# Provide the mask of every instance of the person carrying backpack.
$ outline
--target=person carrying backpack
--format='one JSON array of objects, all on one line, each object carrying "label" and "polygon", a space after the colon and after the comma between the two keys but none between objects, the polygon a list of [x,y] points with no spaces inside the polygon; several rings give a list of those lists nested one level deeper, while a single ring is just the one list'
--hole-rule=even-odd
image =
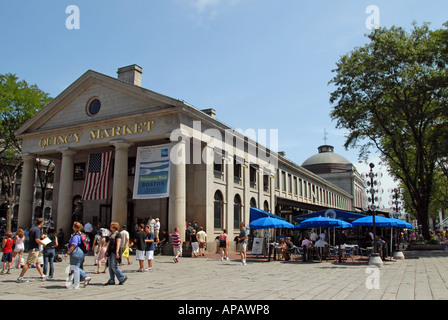
[{"label": "person carrying backpack", "polygon": [[82,281],[84,282],[84,287],[87,286],[91,278],[87,276],[81,266],[84,260],[85,254],[82,248],[85,244],[82,238],[82,232],[83,228],[82,224],[78,222],[74,222],[73,227],[74,233],[71,238],[69,242],[70,247],[68,251],[65,255],[66,258],[70,254],[70,268],[73,273],[74,271],[74,285],[73,283],[74,288],[79,288],[79,282]]}]

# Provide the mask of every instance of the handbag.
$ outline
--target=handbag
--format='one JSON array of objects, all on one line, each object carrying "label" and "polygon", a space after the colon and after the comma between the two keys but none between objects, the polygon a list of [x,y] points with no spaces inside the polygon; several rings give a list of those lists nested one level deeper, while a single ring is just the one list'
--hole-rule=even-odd
[{"label": "handbag", "polygon": [[126,247],[126,248],[122,254],[122,257],[129,258],[129,247]]}]

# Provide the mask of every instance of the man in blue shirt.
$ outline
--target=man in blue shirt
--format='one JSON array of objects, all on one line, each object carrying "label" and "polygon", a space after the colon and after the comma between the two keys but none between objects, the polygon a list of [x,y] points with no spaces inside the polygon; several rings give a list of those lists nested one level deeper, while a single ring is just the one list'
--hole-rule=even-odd
[{"label": "man in blue shirt", "polygon": [[23,278],[25,274],[30,266],[35,264],[38,272],[39,272],[41,281],[45,281],[47,279],[44,275],[40,264],[39,257],[39,245],[45,246],[45,243],[41,239],[42,233],[41,229],[43,225],[44,221],[42,218],[37,218],[35,226],[29,230],[29,249],[27,261],[23,268],[19,277],[17,280],[18,283],[25,282],[30,282]]}]

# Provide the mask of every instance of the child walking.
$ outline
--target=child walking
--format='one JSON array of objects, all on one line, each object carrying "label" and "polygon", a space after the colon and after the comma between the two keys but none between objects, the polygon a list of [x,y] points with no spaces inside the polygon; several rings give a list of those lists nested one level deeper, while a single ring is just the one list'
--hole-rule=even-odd
[{"label": "child walking", "polygon": [[154,242],[154,235],[150,228],[151,227],[147,225],[145,228],[146,237],[145,238],[145,253],[146,259],[148,262],[148,268],[145,269],[145,271],[152,271],[153,267],[153,263],[155,247]]},{"label": "child walking", "polygon": [[[6,237],[2,242],[2,246],[3,254],[2,256],[3,268],[0,274],[10,274],[10,270],[12,266],[12,258],[13,252],[12,248],[14,242],[12,238],[12,234],[10,231],[6,232]],[[6,271],[6,263],[8,263],[8,268]]]},{"label": "child walking", "polygon": [[13,240],[15,245],[12,258],[14,262],[14,260],[17,255],[19,255],[16,267],[18,270],[22,264],[22,257],[25,247],[25,234],[23,230],[24,229],[19,228]]}]

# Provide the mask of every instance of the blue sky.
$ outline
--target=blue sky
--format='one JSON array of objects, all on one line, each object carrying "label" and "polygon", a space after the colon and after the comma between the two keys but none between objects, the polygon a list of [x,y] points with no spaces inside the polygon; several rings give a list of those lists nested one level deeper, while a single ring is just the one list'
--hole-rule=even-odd
[{"label": "blue sky", "polygon": [[[365,24],[370,15],[365,9],[370,5],[376,5],[380,11],[380,25],[389,27],[395,25],[410,29],[414,19],[417,23],[430,22],[433,28],[439,28],[448,18],[448,2],[444,0],[396,0],[388,1],[370,0],[310,1],[288,0],[96,0],[40,0],[0,1],[0,30],[2,42],[0,53],[0,73],[11,72],[30,83],[34,83],[54,97],[89,69],[115,77],[117,68],[135,63],[143,67],[143,87],[187,102],[200,109],[215,108],[218,119],[236,129],[279,129],[279,151],[285,151],[288,158],[298,164],[317,153],[317,146],[324,144],[324,129],[328,132],[327,143],[335,146],[335,151],[355,163],[361,173],[367,170],[366,166],[358,164],[357,150],[344,150],[344,131],[336,129],[329,116],[331,108],[329,99],[332,88],[327,86],[339,57],[366,42],[365,34],[370,33]],[[66,7],[76,4],[80,11],[80,29],[66,29]]]}]

